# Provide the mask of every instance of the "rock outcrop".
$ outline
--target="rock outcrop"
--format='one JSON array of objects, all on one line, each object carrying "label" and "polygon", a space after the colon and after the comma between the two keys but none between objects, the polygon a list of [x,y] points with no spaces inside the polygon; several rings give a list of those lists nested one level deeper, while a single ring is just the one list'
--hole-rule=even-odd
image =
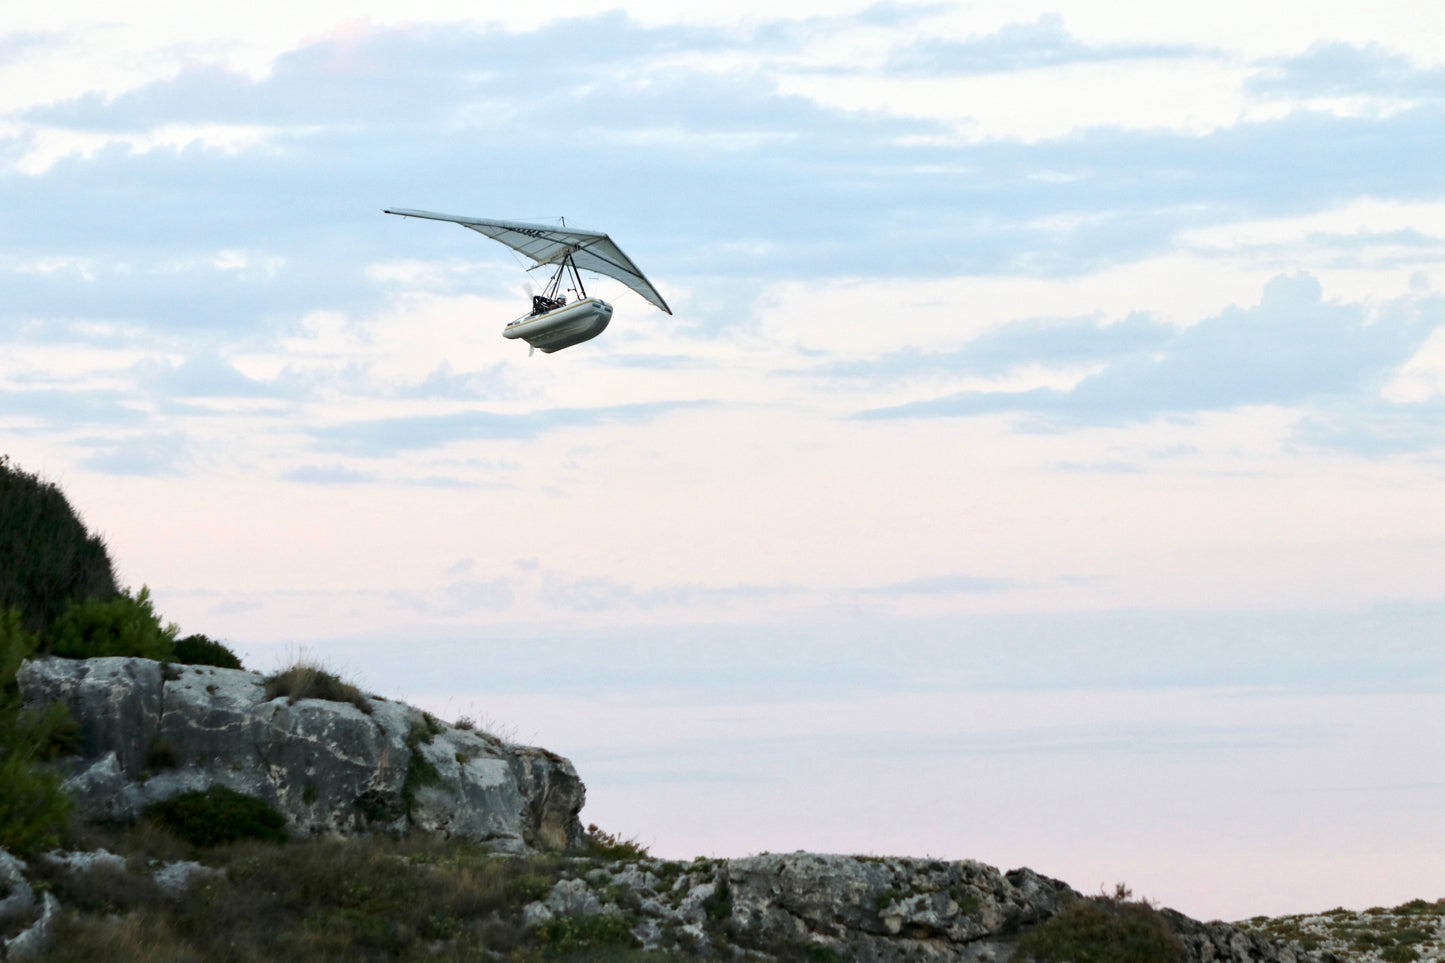
[{"label": "rock outcrop", "polygon": [[[629,922],[633,939],[642,946],[705,958],[776,960],[806,959],[876,963],[931,961],[954,963],[1006,963],[1014,958],[1021,936],[1083,896],[1064,883],[1022,868],[1005,873],[979,862],[801,853],[685,863],[646,859],[586,871],[558,880],[547,897],[523,908],[523,921],[536,928],[562,917],[610,916]],[[1340,963],[1334,955],[1309,953],[1292,944],[1258,937],[1224,923],[1201,923],[1165,909],[1159,913],[1183,946],[1186,963]]]},{"label": "rock outcrop", "polygon": [[285,816],[292,834],[398,832],[412,828],[486,842],[499,851],[561,850],[582,841],[579,819],[586,791],[570,761],[543,749],[510,744],[483,732],[446,725],[415,708],[376,697],[362,698],[362,705],[317,699],[266,698],[264,678],[255,672],[201,666],[168,665],[140,658],[36,659],[25,662],[16,677],[23,697],[29,705],[61,700],[79,724],[80,755],[72,760],[66,785],[83,817],[132,820],[153,802],[216,784],[269,801]]}]

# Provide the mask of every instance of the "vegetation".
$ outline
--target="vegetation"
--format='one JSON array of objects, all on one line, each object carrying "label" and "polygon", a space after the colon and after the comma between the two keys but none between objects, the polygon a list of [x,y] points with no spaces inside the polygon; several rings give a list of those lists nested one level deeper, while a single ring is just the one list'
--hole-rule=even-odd
[{"label": "vegetation", "polygon": [[[261,963],[283,958],[321,961],[473,961],[631,963],[680,963],[683,957],[634,947],[628,921],[620,916],[559,917],[529,930],[521,924],[522,907],[546,896],[556,881],[586,869],[589,862],[554,856],[517,857],[490,855],[483,846],[431,837],[293,840],[282,849],[253,840],[197,850],[166,830],[151,824],[111,831],[93,828],[69,844],[108,849],[128,858],[125,867],[99,866],[77,873],[55,865],[37,866],[42,880],[64,906],[55,948],[42,959],[56,963],[88,963],[95,959],[131,963],[216,959],[234,963]],[[168,898],[152,881],[153,861],[194,858],[221,872],[196,879],[183,900]]]},{"label": "vegetation", "polygon": [[175,641],[172,657],[173,661],[183,664],[212,666],[224,668],[243,669],[242,662],[236,654],[225,645],[202,634],[193,634]]},{"label": "vegetation", "polygon": [[214,784],[205,790],[183,793],[153,804],[146,809],[147,817],[175,833],[179,837],[195,846],[213,846],[245,840],[284,842],[287,838],[284,816],[266,801]]},{"label": "vegetation", "polygon": [[293,706],[300,699],[316,699],[350,703],[368,716],[373,710],[370,700],[354,685],[346,681],[317,662],[306,658],[300,658],[293,665],[267,676],[265,680],[265,693],[267,700],[285,696]]},{"label": "vegetation", "polygon": [[1432,902],[1416,899],[1392,908],[1376,907],[1360,912],[1337,908],[1319,915],[1296,915],[1273,918],[1259,917],[1236,924],[1268,938],[1293,941],[1310,950],[1327,950],[1343,956],[1368,954],[1384,963],[1401,963],[1445,957],[1445,899]]},{"label": "vegetation", "polygon": [[62,704],[38,713],[23,707],[14,679],[21,662],[36,650],[38,642],[26,629],[18,608],[0,610],[0,848],[24,855],[55,845],[70,819],[71,803],[61,790],[59,777],[39,764],[73,745],[75,726]]},{"label": "vegetation", "polygon": [[234,652],[202,635],[191,635],[177,643],[178,627],[161,623],[145,586],[135,596],[117,586],[112,565],[101,538],[89,533],[58,487],[14,466],[6,455],[0,455],[0,611],[17,610],[24,629],[39,641],[33,652],[72,658],[132,656],[235,668],[242,667]]},{"label": "vegetation", "polygon": [[178,629],[175,625],[163,626],[152,605],[148,589],[143,587],[135,597],[123,591],[116,597],[108,600],[90,599],[71,605],[55,619],[42,641],[41,652],[69,658],[89,658],[107,656],[127,656],[170,661]]},{"label": "vegetation", "polygon": [[625,837],[601,830],[596,824],[589,824],[586,829],[582,850],[582,856],[608,861],[640,859],[647,856],[648,849],[634,837]]},{"label": "vegetation", "polygon": [[1114,895],[1077,900],[1065,906],[1054,915],[1031,929],[1020,940],[1013,960],[1034,963],[1175,963],[1184,959],[1184,947],[1160,913],[1146,901],[1131,901],[1129,889],[1120,884]]},{"label": "vegetation", "polygon": [[106,601],[119,595],[110,560],[102,539],[89,533],[58,487],[14,466],[6,455],[0,455],[0,610],[18,609],[27,632],[39,634],[71,605],[91,600]]},{"label": "vegetation", "polygon": [[440,773],[421,751],[419,746],[431,743],[442,730],[442,723],[429,713],[423,713],[411,722],[405,743],[410,752],[407,771],[401,789],[401,796],[405,812],[410,816],[417,803],[417,792],[424,786],[441,784],[442,780]]},{"label": "vegetation", "polygon": [[622,916],[593,915],[589,916],[559,916],[547,921],[537,931],[538,942],[551,949],[564,953],[614,946],[628,946],[637,945],[631,931],[632,921]]}]

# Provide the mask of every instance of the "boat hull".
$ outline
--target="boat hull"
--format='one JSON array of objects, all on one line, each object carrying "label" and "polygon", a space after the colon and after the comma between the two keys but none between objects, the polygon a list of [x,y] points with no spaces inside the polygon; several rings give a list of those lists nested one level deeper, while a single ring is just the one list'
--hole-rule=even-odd
[{"label": "boat hull", "polygon": [[594,338],[607,327],[613,312],[612,306],[596,298],[586,298],[539,315],[527,315],[508,324],[503,332],[504,337],[511,339],[523,339],[533,347],[548,354]]}]

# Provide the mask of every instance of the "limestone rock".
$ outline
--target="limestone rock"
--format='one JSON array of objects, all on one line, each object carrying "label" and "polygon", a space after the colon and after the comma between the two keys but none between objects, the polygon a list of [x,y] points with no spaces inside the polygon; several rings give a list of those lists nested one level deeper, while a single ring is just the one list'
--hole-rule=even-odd
[{"label": "limestone rock", "polygon": [[205,666],[169,666],[141,658],[37,659],[24,662],[16,678],[27,704],[63,701],[80,726],[81,754],[71,761],[67,787],[85,817],[129,820],[153,802],[216,784],[272,802],[285,816],[292,833],[402,831],[413,828],[490,843],[502,851],[560,850],[578,844],[583,836],[578,817],[586,792],[570,761],[543,749],[513,745],[486,734],[447,726],[404,704],[371,697],[368,713],[349,703],[310,699],[265,698],[264,678],[257,673]]},{"label": "limestone rock", "polygon": [[26,864],[6,851],[0,849],[0,931],[18,921],[27,921],[35,915],[36,901],[33,889],[25,875]]},{"label": "limestone rock", "polygon": [[22,960],[37,956],[49,948],[53,941],[53,926],[59,906],[54,896],[46,891],[37,901],[34,889],[25,875],[26,864],[5,850],[0,850],[0,916],[0,960]]},{"label": "limestone rock", "polygon": [[798,854],[765,855],[729,861],[725,868],[731,896],[732,921],[754,944],[792,943],[833,952],[838,958],[862,961],[1008,959],[1014,932],[1051,914],[1065,901],[1078,897],[1067,885],[1024,869],[1005,874],[978,862]]},{"label": "limestone rock", "polygon": [[[646,858],[594,869],[555,884],[547,901],[530,904],[523,913],[525,924],[535,926],[561,916],[614,912],[630,904],[633,937],[647,948],[727,959],[774,960],[825,959],[880,963],[931,961],[954,963],[1009,963],[1023,934],[1083,896],[1062,882],[1025,869],[1003,872],[978,862],[797,853],[682,864]],[[1330,954],[1307,953],[1292,945],[1263,939],[1223,923],[1200,923],[1166,909],[1162,915],[1186,948],[1186,963],[1340,963]]]}]

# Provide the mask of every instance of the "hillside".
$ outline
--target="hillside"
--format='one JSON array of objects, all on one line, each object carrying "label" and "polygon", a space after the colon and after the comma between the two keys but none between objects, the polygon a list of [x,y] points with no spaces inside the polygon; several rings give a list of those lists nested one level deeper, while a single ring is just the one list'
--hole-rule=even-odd
[{"label": "hillside", "polygon": [[1319,914],[1291,915],[1273,918],[1257,917],[1237,924],[1242,928],[1270,938],[1293,941],[1306,948],[1332,952],[1353,963],[1440,963],[1445,960],[1445,899],[1433,902],[1417,899],[1393,908],[1373,907],[1360,912],[1338,908]]}]

